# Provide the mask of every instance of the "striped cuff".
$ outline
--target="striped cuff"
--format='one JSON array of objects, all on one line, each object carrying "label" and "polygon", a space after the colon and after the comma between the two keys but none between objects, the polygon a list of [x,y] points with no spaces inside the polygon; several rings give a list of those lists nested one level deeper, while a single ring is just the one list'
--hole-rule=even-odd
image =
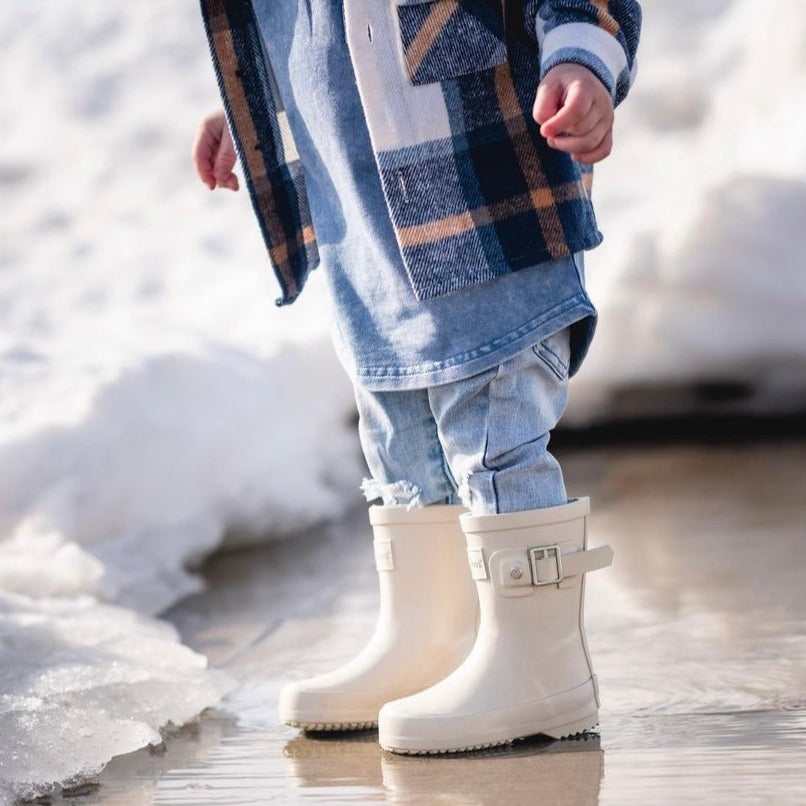
[{"label": "striped cuff", "polygon": [[578,63],[590,69],[602,82],[608,90],[615,104],[626,95],[626,90],[632,82],[626,53],[617,39],[603,29],[588,23],[567,23],[556,27],[544,34],[539,24],[537,32],[541,55],[541,81],[550,69],[562,63]]}]

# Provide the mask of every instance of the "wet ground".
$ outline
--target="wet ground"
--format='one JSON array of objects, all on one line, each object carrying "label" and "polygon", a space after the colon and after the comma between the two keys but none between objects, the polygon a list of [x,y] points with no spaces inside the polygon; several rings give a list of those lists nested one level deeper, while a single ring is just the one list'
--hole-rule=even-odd
[{"label": "wet ground", "polygon": [[360,510],[347,522],[256,551],[217,557],[206,568],[208,590],[173,607],[168,616],[191,646],[205,653],[239,683],[224,705],[166,740],[164,747],[114,759],[95,786],[74,794],[71,804],[224,804],[287,803],[560,804],[735,803],[806,804],[806,442],[751,446],[605,448],[561,453],[570,493],[592,496],[592,544],[610,542],[617,556],[613,568],[588,578],[587,631],[603,697],[599,734],[572,741],[526,740],[509,748],[449,758],[401,758],[380,751],[373,733],[308,738],[275,722],[276,696],[282,681],[327,669],[354,653],[372,629],[376,591],[366,514]]}]

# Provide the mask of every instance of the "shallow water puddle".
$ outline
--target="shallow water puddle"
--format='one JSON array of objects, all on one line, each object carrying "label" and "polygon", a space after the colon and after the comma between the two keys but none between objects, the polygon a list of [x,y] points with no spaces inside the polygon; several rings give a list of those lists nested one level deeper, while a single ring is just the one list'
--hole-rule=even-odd
[{"label": "shallow water puddle", "polygon": [[[553,743],[535,737],[507,748],[447,758],[398,757],[379,750],[374,732],[311,738],[278,728],[272,731],[241,730],[221,715],[207,715],[194,736],[182,736],[169,743],[166,755],[156,760],[144,753],[138,763],[130,756],[124,767],[113,763],[100,790],[88,798],[76,798],[72,802],[181,804],[200,803],[254,804],[267,802],[497,804],[536,802],[551,804],[638,804],[689,801],[719,803],[797,803],[806,801],[806,712],[752,712],[735,714],[700,714],[645,718],[612,717],[603,721],[600,736]],[[167,770],[162,765],[172,757],[174,766]]]},{"label": "shallow water puddle", "polygon": [[324,670],[355,652],[372,628],[376,595],[368,530],[363,512],[334,530],[246,554],[221,556],[207,570],[209,590],[182,603],[168,614],[187,640],[243,684],[222,706],[167,741],[159,751],[144,751],[114,760],[100,778],[100,787],[71,803],[329,803],[546,804],[719,803],[806,803],[806,601],[802,581],[806,549],[806,502],[802,494],[806,445],[790,446],[608,450],[573,453],[563,458],[570,491],[592,496],[591,543],[611,542],[617,557],[613,571],[591,576],[588,588],[588,634],[603,696],[600,735],[563,743],[532,739],[504,749],[448,758],[399,758],[379,751],[374,733],[308,738],[276,723],[276,695],[283,680]]}]

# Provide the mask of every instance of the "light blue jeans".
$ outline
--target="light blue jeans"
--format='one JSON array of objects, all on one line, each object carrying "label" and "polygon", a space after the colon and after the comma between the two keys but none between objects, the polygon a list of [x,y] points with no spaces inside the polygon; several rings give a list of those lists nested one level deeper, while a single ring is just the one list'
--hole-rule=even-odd
[{"label": "light blue jeans", "polygon": [[566,504],[566,492],[560,465],[547,449],[550,434],[567,405],[570,350],[570,328],[566,327],[491,369],[461,380],[425,389],[386,392],[370,391],[356,383],[360,441],[372,477],[364,481],[363,490],[368,500],[381,499],[385,505],[424,506],[437,503],[463,503],[475,515],[506,513]]}]

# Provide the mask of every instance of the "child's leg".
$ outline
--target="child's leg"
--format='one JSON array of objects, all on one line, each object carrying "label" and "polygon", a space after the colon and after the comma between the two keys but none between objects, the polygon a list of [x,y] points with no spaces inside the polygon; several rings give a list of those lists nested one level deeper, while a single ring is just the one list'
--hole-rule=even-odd
[{"label": "child's leg", "polygon": [[453,475],[457,480],[462,501],[476,516],[536,509],[566,504],[566,492],[560,465],[547,450],[549,435],[566,407],[568,395],[569,331],[567,327],[493,369],[462,381],[429,389],[429,404],[436,421],[440,440]]},{"label": "child's leg", "polygon": [[359,413],[359,436],[371,476],[362,487],[369,500],[382,499],[384,505],[402,505],[425,506],[432,504],[459,504],[456,485],[446,462],[430,405],[427,390],[417,390],[394,392],[371,392],[361,387],[356,387],[356,397]]},{"label": "child's leg", "polygon": [[279,711],[282,721],[309,730],[350,730],[375,726],[381,705],[432,686],[462,663],[475,641],[478,601],[468,568],[465,539],[458,519],[464,507],[453,505],[455,485],[447,470],[426,391],[371,393],[357,387],[361,439],[373,478],[363,484],[369,500],[381,498],[384,505],[369,508],[380,591],[378,621],[371,639],[354,659],[330,673],[285,685],[280,694]]},{"label": "child's leg", "polygon": [[598,719],[598,689],[586,643],[582,619],[585,573],[609,566],[613,556],[609,547],[588,548],[587,538],[588,499],[567,500],[560,466],[546,450],[550,432],[564,411],[567,399],[570,333],[567,327],[495,368],[465,380],[429,389],[429,401],[443,448],[469,514],[460,517],[467,543],[470,570],[477,588],[480,607],[479,630],[472,651],[456,670],[428,690],[385,704],[379,713],[379,740],[383,748],[405,753],[455,752],[504,743],[539,732],[559,739],[594,727]]}]

